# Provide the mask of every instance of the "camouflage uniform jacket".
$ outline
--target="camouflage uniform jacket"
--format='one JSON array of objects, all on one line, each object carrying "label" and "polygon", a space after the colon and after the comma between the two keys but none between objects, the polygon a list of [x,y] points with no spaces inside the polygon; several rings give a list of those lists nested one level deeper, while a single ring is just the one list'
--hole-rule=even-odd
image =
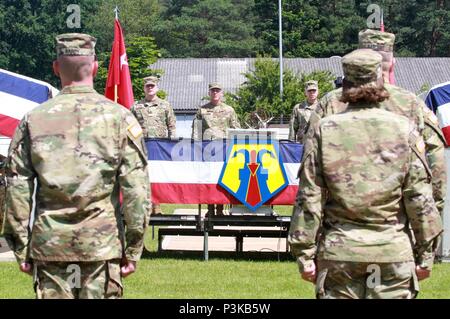
[{"label": "camouflage uniform jacket", "polygon": [[306,101],[302,103],[295,105],[293,109],[290,121],[289,134],[289,140],[296,141],[303,144],[303,140],[307,130],[310,119],[311,113],[316,109],[318,102],[310,104]]},{"label": "camouflage uniform jacket", "polygon": [[131,111],[137,119],[143,130],[144,138],[156,137],[161,138],[176,138],[176,118],[172,106],[165,100],[157,98],[155,100],[150,102],[144,99],[136,103],[132,106]]},{"label": "camouflage uniform jacket", "polygon": [[[300,186],[288,238],[293,253],[299,262],[300,270],[312,263],[314,258],[337,261],[390,263],[395,262],[414,261],[432,267],[435,240],[442,230],[442,222],[432,196],[431,175],[425,157],[423,140],[408,118],[401,116],[392,117],[392,113],[373,105],[353,105],[344,113],[327,117],[315,123],[313,136],[306,141],[303,165],[300,172]],[[416,243],[413,248],[409,226],[410,225],[414,234]],[[325,195],[328,199],[325,204],[322,199]]]},{"label": "camouflage uniform jacket", "polygon": [[240,128],[240,125],[238,121],[237,116],[233,108],[221,102],[221,103],[216,106],[210,103],[201,106],[195,115],[192,126],[192,138],[199,140],[209,140],[226,138],[227,130],[229,128]]},{"label": "camouflage uniform jacket", "polygon": [[[149,180],[147,170],[147,159],[142,137],[142,131],[134,116],[125,108],[110,101],[87,86],[70,86],[64,88],[60,94],[31,111],[21,120],[10,145],[7,166],[7,178],[5,236],[19,263],[31,259],[39,261],[100,261],[126,257],[130,260],[138,260],[142,252],[144,231],[149,205]],[[31,233],[28,226],[32,207],[32,198],[35,182],[37,187],[36,198],[36,210]],[[122,191],[123,200],[121,210],[119,202],[119,190]]]},{"label": "camouflage uniform jacket", "polygon": [[[380,108],[408,117],[412,121],[416,124],[420,133],[424,137],[426,157],[432,172],[433,194],[437,207],[441,214],[443,213],[446,190],[446,183],[447,179],[446,175],[445,148],[445,139],[439,126],[437,118],[422,101],[412,93],[406,90],[390,84],[385,83],[385,87],[390,94],[390,98],[380,104]],[[311,117],[311,123],[316,122],[321,118],[334,114],[340,113],[346,110],[347,104],[340,101],[342,93],[342,89],[338,89],[328,93],[320,100],[315,112]]]}]

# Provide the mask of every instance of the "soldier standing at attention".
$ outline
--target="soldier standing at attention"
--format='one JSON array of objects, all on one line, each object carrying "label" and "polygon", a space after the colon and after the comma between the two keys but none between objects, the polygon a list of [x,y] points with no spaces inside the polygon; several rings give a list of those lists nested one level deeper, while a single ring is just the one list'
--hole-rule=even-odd
[{"label": "soldier standing at attention", "polygon": [[[439,126],[437,117],[434,114],[424,103],[424,102],[413,93],[389,83],[394,68],[395,62],[393,51],[395,39],[395,34],[374,30],[364,30],[359,33],[359,47],[371,49],[377,51],[383,58],[382,66],[383,78],[385,83],[384,87],[389,92],[390,98],[380,104],[380,108],[408,117],[412,121],[416,123],[419,133],[423,136],[425,144],[425,150],[427,161],[432,173],[433,195],[437,206],[440,213],[443,213],[446,190],[446,169],[444,147],[445,149],[445,139]],[[330,92],[321,99],[311,117],[311,124],[329,115],[340,113],[346,110],[348,104],[341,101],[342,89],[338,89]],[[308,132],[307,137],[313,133]]]},{"label": "soldier standing at attention", "polygon": [[[433,199],[429,168],[425,156],[423,139],[416,129],[416,125],[406,117],[397,115],[380,108],[380,103],[389,98],[389,93],[384,87],[381,72],[382,57],[376,52],[368,49],[359,49],[343,57],[342,62],[345,76],[343,86],[342,100],[349,105],[343,113],[329,116],[315,123],[313,136],[306,141],[304,158],[300,173],[300,185],[288,238],[293,254],[297,259],[302,279],[316,283],[317,298],[414,298],[419,290],[418,281],[427,278],[430,274],[433,262],[436,239],[442,231],[442,222]],[[411,239],[410,226],[415,238],[415,245]],[[326,193],[327,203],[321,202]]]},{"label": "soldier standing at attention", "polygon": [[[54,72],[61,80],[62,89],[60,94],[31,111],[21,121],[10,144],[7,167],[6,213],[4,235],[19,264],[21,271],[33,275],[37,298],[121,298],[123,289],[121,277],[126,277],[135,271],[143,249],[143,238],[149,206],[149,184],[146,153],[140,126],[131,112],[94,91],[93,82],[98,66],[95,60],[95,38],[85,34],[70,33],[56,36],[57,59],[53,65]],[[29,221],[32,210],[32,196],[35,185],[37,189],[34,222],[30,231]],[[119,190],[123,196],[122,207],[119,202]]]},{"label": "soldier standing at attention", "polygon": [[[144,86],[145,98],[133,105],[130,111],[134,114],[142,128],[144,138],[176,138],[176,118],[172,106],[166,100],[162,99],[157,96],[159,79],[155,76],[152,76],[144,78]],[[162,215],[160,204],[152,204],[151,215]]]},{"label": "soldier standing at attention", "polygon": [[[222,86],[218,83],[209,83],[209,90],[210,102],[200,107],[194,118],[192,126],[192,138],[196,140],[206,140],[223,139],[227,138],[227,128],[240,128],[240,125],[238,121],[237,116],[233,108],[222,102],[223,93]],[[223,205],[217,203],[216,208],[216,215],[223,215]],[[209,216],[215,214],[214,205],[210,203],[207,214]]]},{"label": "soldier standing at attention", "polygon": [[318,100],[319,90],[317,81],[307,81],[305,87],[305,93],[307,100],[300,104],[295,105],[293,109],[290,121],[289,135],[289,139],[303,144],[304,140],[304,136],[308,127],[310,119],[311,114],[317,106]]}]

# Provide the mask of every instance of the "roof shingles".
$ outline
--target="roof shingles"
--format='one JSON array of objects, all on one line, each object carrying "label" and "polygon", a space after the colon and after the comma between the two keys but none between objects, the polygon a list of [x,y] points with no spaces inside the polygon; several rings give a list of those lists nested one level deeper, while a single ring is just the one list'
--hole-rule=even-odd
[{"label": "roof shingles", "polygon": [[[233,59],[218,59],[161,59],[150,67],[164,70],[164,74],[161,80],[160,87],[168,93],[168,99],[177,113],[191,113],[196,111],[198,107],[207,102],[201,99],[208,94],[207,90],[209,82],[221,82],[226,91],[235,92],[245,80],[244,73],[253,68],[255,59],[251,58]],[[431,87],[442,82],[450,81],[450,58],[397,58],[395,70],[396,84],[417,94],[425,83]],[[342,76],[341,58],[336,56],[329,58],[306,59],[302,58],[284,58],[284,67],[297,73],[310,73],[317,70],[327,70],[338,76]]]}]

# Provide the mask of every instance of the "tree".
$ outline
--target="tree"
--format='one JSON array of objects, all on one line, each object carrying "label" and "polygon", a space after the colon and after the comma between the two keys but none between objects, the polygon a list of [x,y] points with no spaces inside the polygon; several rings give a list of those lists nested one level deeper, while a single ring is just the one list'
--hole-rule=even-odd
[{"label": "tree", "polygon": [[253,0],[197,0],[188,2],[182,1],[166,1],[167,9],[161,23],[155,26],[154,31],[156,41],[159,47],[163,48],[162,52],[164,57],[239,57],[254,56],[258,47],[258,42],[254,36],[253,22],[254,18],[253,9]]},{"label": "tree", "polygon": [[[83,21],[81,18],[81,28],[75,30],[68,27],[66,19],[70,16],[66,11],[68,5],[74,2],[69,0],[39,0],[33,1],[13,0],[15,1],[5,0],[0,3],[0,67],[22,74],[40,79],[51,83],[56,86],[58,85],[58,79],[53,75],[52,68],[52,61],[56,58],[55,43],[54,37],[58,34],[68,32],[85,32]],[[93,12],[100,1],[95,0],[93,1],[83,0],[78,2],[82,12]]]},{"label": "tree", "polygon": [[[149,65],[155,63],[160,56],[160,53],[152,37],[136,37],[128,41],[127,48],[127,52],[130,74],[132,82],[134,96],[136,100],[141,98],[144,96],[143,85],[143,78],[148,76],[155,75],[159,77],[163,74],[163,70],[153,70],[149,68]],[[110,52],[104,52],[99,57],[99,71],[95,81],[95,85],[98,92],[104,92],[108,73],[108,69],[110,57]],[[167,94],[163,91],[159,91],[158,94],[161,98],[165,98]]]},{"label": "tree", "polygon": [[[341,1],[295,0],[283,0],[282,4],[283,30],[283,48],[285,57],[328,57],[334,55],[343,55],[356,48],[358,31],[364,28],[365,18],[360,15],[360,11],[353,1]],[[277,1],[265,0],[257,0],[255,7],[260,22],[256,24],[256,36],[262,39],[264,52],[273,56],[278,56],[278,10]]]},{"label": "tree", "polygon": [[450,1],[446,0],[438,0],[434,1],[422,0],[413,0],[405,2],[401,2],[392,0],[385,0],[386,23],[387,30],[396,34],[396,54],[402,56],[450,56],[450,48],[448,45],[450,38]]},{"label": "tree", "polygon": [[96,37],[98,41],[96,48],[99,52],[107,52],[111,50],[114,34],[114,23],[115,17],[114,10],[117,4],[120,11],[119,12],[119,19],[123,29],[125,39],[127,43],[135,37],[151,37],[153,28],[158,22],[161,16],[163,8],[157,0],[124,0],[120,1],[112,0],[103,0],[96,11],[86,16],[86,23],[88,32]]},{"label": "tree", "polygon": [[279,63],[269,58],[259,58],[255,60],[254,70],[245,74],[246,81],[235,94],[226,93],[226,103],[232,105],[236,112],[242,124],[246,123],[252,127],[257,127],[258,120],[256,114],[265,121],[270,117],[289,117],[295,104],[305,100],[306,98],[304,88],[307,81],[313,79],[318,81],[321,95],[333,89],[332,81],[334,80],[334,76],[328,72],[319,71],[308,74],[295,74],[289,70],[284,71],[284,77],[283,82],[284,86],[283,97],[282,99],[279,92]]}]

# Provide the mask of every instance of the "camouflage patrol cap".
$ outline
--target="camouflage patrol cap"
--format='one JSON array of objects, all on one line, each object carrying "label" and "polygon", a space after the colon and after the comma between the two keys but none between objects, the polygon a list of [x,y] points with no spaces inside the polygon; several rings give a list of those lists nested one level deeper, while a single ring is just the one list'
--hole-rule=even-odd
[{"label": "camouflage patrol cap", "polygon": [[391,33],[368,29],[359,32],[359,48],[365,48],[372,49],[378,51],[393,52],[393,50],[395,39],[395,35]]},{"label": "camouflage patrol cap", "polygon": [[382,74],[381,68],[382,56],[378,53],[372,50],[368,49],[358,49],[346,55],[342,59],[342,64],[345,77],[345,81],[351,82],[353,86],[357,86],[374,82],[375,83],[381,78]]},{"label": "camouflage patrol cap", "polygon": [[87,34],[75,33],[69,33],[65,34],[61,34],[55,37],[56,43],[56,49],[58,57],[62,55],[69,56],[94,56],[95,52],[96,38],[93,37]]},{"label": "camouflage patrol cap", "polygon": [[210,83],[208,87],[209,87],[209,90],[214,89],[218,89],[222,90],[222,88],[221,84],[220,84],[216,82],[212,82],[214,83]]},{"label": "camouflage patrol cap", "polygon": [[145,77],[144,80],[144,85],[151,84],[157,85],[159,82],[159,78],[155,76],[148,76],[150,77]]},{"label": "camouflage patrol cap", "polygon": [[305,89],[306,91],[313,90],[318,90],[318,82],[314,80],[309,80],[311,81],[307,81],[305,85]]}]

